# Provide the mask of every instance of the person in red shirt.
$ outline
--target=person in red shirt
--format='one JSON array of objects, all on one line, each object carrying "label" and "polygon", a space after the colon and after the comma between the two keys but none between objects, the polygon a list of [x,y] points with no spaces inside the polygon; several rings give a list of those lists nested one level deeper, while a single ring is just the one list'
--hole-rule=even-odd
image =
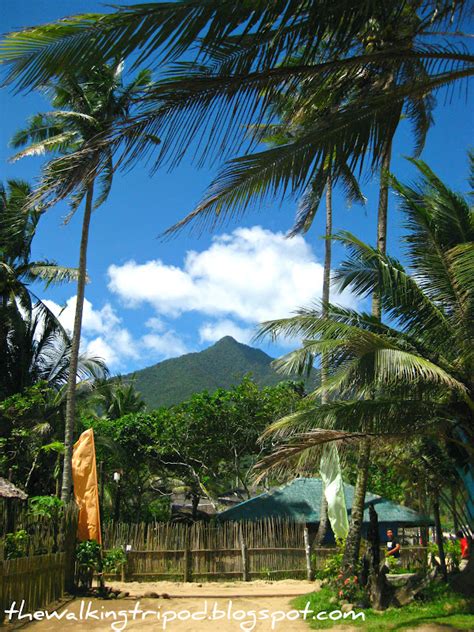
[{"label": "person in red shirt", "polygon": [[456,536],[459,541],[461,549],[461,562],[459,567],[461,571],[466,567],[469,559],[469,544],[468,540],[464,535],[462,531],[457,531]]}]

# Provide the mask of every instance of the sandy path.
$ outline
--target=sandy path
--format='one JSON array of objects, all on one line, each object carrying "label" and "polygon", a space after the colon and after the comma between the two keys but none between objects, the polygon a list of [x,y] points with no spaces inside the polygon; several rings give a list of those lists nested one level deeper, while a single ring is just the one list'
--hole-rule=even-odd
[{"label": "sandy path", "polygon": [[[117,600],[83,600],[83,606],[80,599],[69,602],[57,614],[63,616],[60,621],[55,619],[28,624],[23,629],[28,628],[35,632],[66,632],[79,629],[100,632],[113,630],[110,624],[115,621],[110,614],[107,620],[80,619],[81,612],[85,613],[88,607],[96,612],[96,616],[104,616],[106,612],[114,612],[117,624],[124,621],[126,615],[120,611],[131,611],[139,601],[140,611],[149,611],[143,619],[142,612],[137,613],[135,618],[129,613],[126,627],[116,625],[117,630],[144,630],[156,632],[163,629],[172,632],[238,632],[242,631],[269,632],[273,630],[284,632],[309,632],[310,628],[302,619],[295,619],[297,614],[292,608],[290,603],[294,596],[308,593],[318,587],[317,583],[286,580],[273,582],[265,581],[191,584],[166,582],[113,584],[117,588],[122,588],[130,592],[129,598]],[[170,599],[142,597],[149,591],[169,595]]]}]

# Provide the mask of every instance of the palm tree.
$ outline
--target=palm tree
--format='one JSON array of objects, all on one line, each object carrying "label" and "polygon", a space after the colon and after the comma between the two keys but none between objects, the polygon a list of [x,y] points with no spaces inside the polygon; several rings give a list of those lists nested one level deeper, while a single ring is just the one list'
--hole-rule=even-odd
[{"label": "palm tree", "polygon": [[31,261],[31,247],[38,223],[44,210],[39,207],[33,207],[26,211],[24,209],[28,200],[32,193],[32,187],[27,183],[20,180],[8,180],[6,188],[0,183],[0,309],[5,309],[9,306],[17,303],[25,309],[30,309],[33,303],[41,303],[41,310],[49,311],[36,295],[31,286],[35,282],[43,282],[46,288],[51,284],[68,282],[77,278],[77,270],[58,266],[55,262],[47,261]]},{"label": "palm tree", "polygon": [[119,419],[127,414],[141,412],[145,409],[146,405],[139,392],[136,391],[133,383],[125,381],[122,376],[117,376],[112,379],[96,383],[89,404],[100,411],[100,416],[110,420],[114,420]]},{"label": "palm tree", "polygon": [[[69,380],[71,348],[71,339],[55,317],[47,318],[35,305],[29,312],[17,308],[6,332],[6,344],[4,350],[6,361],[2,372],[1,385],[3,395],[7,396],[18,393],[40,381],[57,391],[64,389]],[[75,377],[76,390],[79,383],[86,381],[91,383],[106,378],[109,372],[103,361],[86,353],[79,353]]]},{"label": "palm tree", "polygon": [[[337,143],[339,157],[348,161],[352,170],[371,149],[373,167],[380,165],[389,150],[393,131],[403,107],[415,117],[420,99],[474,73],[473,57],[465,51],[457,29],[469,4],[466,0],[454,3],[450,0],[428,0],[421,4],[416,0],[356,1],[302,0],[236,3],[232,0],[185,0],[174,3],[152,3],[123,8],[107,15],[87,14],[7,35],[1,46],[1,56],[7,71],[7,83],[15,83],[21,89],[40,86],[65,68],[87,69],[138,52],[137,64],[147,61],[158,66],[195,53],[196,61],[181,62],[167,80],[158,82],[148,94],[143,111],[108,140],[116,150],[119,146],[130,160],[155,150],[152,139],[159,135],[163,141],[156,164],[180,161],[193,138],[192,151],[203,159],[234,155],[242,142],[242,125],[265,120],[276,97],[283,92],[290,94],[304,81],[312,84],[305,105],[311,106],[310,93],[314,94],[328,81],[349,93],[356,84],[361,98],[309,128],[299,142],[275,149],[265,157],[281,163],[281,175],[276,186],[302,192],[314,174],[321,169],[330,149]],[[238,182],[239,167],[263,169],[259,154],[239,159],[227,175]],[[290,162],[298,164],[290,178],[284,175]],[[253,146],[266,135],[264,128],[253,140]],[[227,211],[238,211],[238,205],[228,201]],[[211,215],[219,205],[206,208]]]},{"label": "palm tree", "polygon": [[340,233],[338,238],[349,250],[350,258],[343,263],[337,275],[340,288],[350,287],[363,298],[369,296],[378,288],[382,307],[390,319],[390,324],[382,323],[375,315],[328,305],[329,315],[323,319],[320,309],[303,309],[294,317],[262,324],[261,335],[298,335],[306,338],[302,348],[281,359],[279,365],[285,372],[299,369],[324,351],[331,355],[331,373],[325,388],[338,399],[313,409],[296,413],[275,423],[270,431],[286,441],[259,466],[265,469],[283,466],[291,460],[301,460],[312,450],[332,441],[342,444],[367,437],[400,438],[404,441],[418,435],[432,437],[435,442],[443,442],[449,451],[456,454],[457,474],[463,482],[468,497],[467,510],[472,529],[474,522],[474,423],[474,385],[472,381],[474,356],[474,287],[473,283],[474,231],[473,211],[463,197],[453,192],[421,160],[412,160],[422,175],[420,184],[412,189],[392,178],[392,184],[401,199],[408,233],[405,242],[408,261],[408,270],[397,260],[364,243],[349,233]]},{"label": "palm tree", "polygon": [[[83,77],[66,73],[45,88],[51,97],[54,111],[32,117],[27,128],[16,133],[12,141],[14,147],[28,146],[16,155],[14,159],[49,152],[61,156],[44,167],[43,182],[37,195],[50,192],[52,181],[65,189],[71,196],[71,212],[75,212],[85,197],[79,260],[76,305],[72,337],[67,395],[65,427],[65,452],[61,499],[68,501],[71,493],[72,481],[71,460],[72,456],[75,414],[76,377],[78,365],[85,286],[86,280],[87,250],[92,209],[98,207],[107,199],[112,183],[114,167],[111,149],[106,145],[97,146],[94,150],[87,150],[81,155],[80,162],[89,174],[81,180],[74,193],[69,184],[74,174],[66,168],[66,155],[84,150],[90,140],[104,133],[110,133],[119,122],[125,120],[129,114],[134,100],[150,82],[151,76],[148,71],[141,71],[129,85],[124,85],[122,79],[123,64],[118,63],[108,66],[94,66]],[[96,184],[100,187],[99,193],[95,194]],[[102,172],[98,172],[99,164],[103,165]]]},{"label": "palm tree", "polygon": [[[325,317],[330,298],[332,249],[333,215],[332,195],[334,186],[338,181],[342,184],[349,204],[356,202],[364,204],[366,200],[361,191],[356,178],[346,163],[338,163],[335,156],[328,156],[321,172],[315,175],[301,198],[295,224],[289,236],[307,232],[312,225],[321,202],[325,189],[325,249],[322,292],[322,312]],[[297,110],[294,96],[282,95],[278,98],[270,115],[271,119],[277,118],[279,123],[271,124],[269,136],[263,140],[270,146],[280,146],[292,141],[304,133],[305,127],[311,124],[312,120],[323,112],[329,112],[340,106],[341,99],[347,100],[348,96],[331,90],[329,84],[320,93],[318,107],[313,99],[313,110]],[[321,544],[328,529],[328,507],[324,493],[321,502],[321,518],[315,542]],[[327,398],[324,386],[328,373],[328,365],[326,353],[321,356],[321,401],[326,404]],[[300,92],[305,90],[304,82],[300,88]]]},{"label": "palm tree", "polygon": [[62,355],[65,356],[69,341],[57,318],[38,297],[32,287],[33,283],[43,282],[45,286],[77,279],[77,270],[59,266],[53,261],[31,261],[31,249],[37,226],[43,212],[42,208],[23,209],[32,192],[29,184],[19,180],[9,180],[6,187],[0,185],[0,357],[2,369],[0,380],[0,399],[19,392],[37,379],[46,379],[50,382],[55,380],[48,373],[47,357],[55,346],[54,358],[49,364],[50,372],[55,365],[56,378],[60,371],[57,361],[58,345],[62,347]]},{"label": "palm tree", "polygon": [[[389,166],[392,139],[403,109],[426,131],[429,121],[425,108],[430,93],[473,74],[473,57],[452,42],[460,33],[443,31],[462,19],[466,3],[397,1],[328,3],[322,0],[278,0],[272,3],[186,0],[179,3],[158,3],[127,8],[106,16],[83,16],[8,36],[3,45],[3,58],[10,68],[7,80],[23,87],[40,84],[56,70],[73,64],[87,66],[118,56],[124,56],[140,48],[139,62],[161,53],[166,63],[195,47],[200,63],[181,63],[170,80],[161,82],[149,91],[143,112],[113,137],[100,140],[118,149],[126,138],[123,157],[128,163],[152,150],[155,136],[160,135],[164,140],[155,165],[178,162],[185,153],[190,138],[196,138],[201,160],[234,153],[242,143],[240,122],[263,122],[277,94],[294,92],[303,80],[311,85],[298,107],[311,109],[313,96],[330,80],[332,88],[349,93],[355,90],[359,96],[328,116],[320,117],[294,142],[264,152],[248,154],[231,162],[214,182],[204,202],[179,225],[198,217],[218,222],[230,214],[242,212],[250,197],[273,195],[289,190],[300,195],[323,168],[328,156],[336,155],[354,171],[371,152],[371,168],[382,168],[377,244],[385,251],[387,192],[384,174]],[[371,448],[368,443],[361,452],[361,472],[366,471]],[[253,148],[266,134],[264,125],[249,145]],[[71,189],[56,186],[56,196],[65,196]],[[84,181],[85,171],[76,168],[76,182]],[[358,497],[363,498],[364,480],[361,476]],[[442,35],[444,43],[433,45]],[[373,313],[378,312],[376,295]]]}]

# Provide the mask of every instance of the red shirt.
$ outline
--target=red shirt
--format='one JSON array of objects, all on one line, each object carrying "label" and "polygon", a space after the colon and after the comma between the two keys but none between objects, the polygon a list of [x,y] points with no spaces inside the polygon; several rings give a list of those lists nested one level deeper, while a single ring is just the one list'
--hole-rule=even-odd
[{"label": "red shirt", "polygon": [[468,559],[469,553],[469,546],[467,538],[464,537],[460,539],[461,554],[461,558],[464,559]]}]

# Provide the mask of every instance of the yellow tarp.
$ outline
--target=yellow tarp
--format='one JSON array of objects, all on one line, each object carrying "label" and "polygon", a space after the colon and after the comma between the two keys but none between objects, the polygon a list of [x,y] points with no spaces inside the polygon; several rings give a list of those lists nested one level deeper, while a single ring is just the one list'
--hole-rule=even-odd
[{"label": "yellow tarp", "polygon": [[95,540],[101,543],[100,515],[95,448],[93,429],[88,429],[80,435],[79,439],[74,445],[72,461],[72,472],[75,498],[79,507],[78,540]]}]

